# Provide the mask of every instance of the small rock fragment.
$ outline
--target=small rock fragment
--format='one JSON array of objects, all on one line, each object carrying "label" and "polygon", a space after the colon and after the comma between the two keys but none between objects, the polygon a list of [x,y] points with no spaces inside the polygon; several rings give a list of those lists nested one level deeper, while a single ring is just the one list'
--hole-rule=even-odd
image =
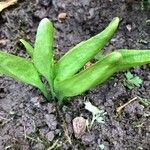
[{"label": "small rock fragment", "polygon": [[31,98],[31,100],[32,104],[33,102],[33,105],[39,108],[40,108],[39,97],[35,97]]},{"label": "small rock fragment", "polygon": [[61,22],[66,19],[67,15],[67,13],[60,13],[58,16],[58,21]]},{"label": "small rock fragment", "polygon": [[51,131],[46,134],[48,135],[46,135],[49,141],[53,141],[54,137],[54,131]]},{"label": "small rock fragment", "polygon": [[86,128],[86,124],[87,120],[82,117],[77,117],[73,119],[73,127],[74,133],[76,138],[81,138],[81,137],[85,132]]},{"label": "small rock fragment", "polygon": [[1,45],[5,46],[9,41],[10,40],[4,39],[0,39],[0,45]]},{"label": "small rock fragment", "polygon": [[54,115],[50,114],[51,115],[46,114],[45,117],[46,120],[45,121],[48,126],[51,130],[55,130],[57,125],[56,118]]},{"label": "small rock fragment", "polygon": [[86,145],[90,145],[96,142],[95,141],[96,138],[94,133],[86,133],[86,134],[82,136],[82,142]]},{"label": "small rock fragment", "polygon": [[130,32],[132,28],[130,24],[127,24],[126,27],[129,32]]}]

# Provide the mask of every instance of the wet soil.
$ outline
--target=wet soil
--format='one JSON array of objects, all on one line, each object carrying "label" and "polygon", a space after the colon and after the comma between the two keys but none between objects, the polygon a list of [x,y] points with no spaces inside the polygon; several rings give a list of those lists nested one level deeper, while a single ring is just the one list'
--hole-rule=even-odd
[{"label": "wet soil", "polygon": [[[80,150],[99,150],[104,146],[104,150],[146,150],[150,149],[150,133],[149,106],[142,103],[137,99],[128,105],[118,114],[116,108],[138,96],[146,99],[150,99],[150,64],[130,70],[144,80],[142,85],[131,90],[127,89],[123,84],[124,76],[124,72],[116,74],[105,83],[94,88],[79,96],[72,98],[68,98],[68,103],[61,108],[55,103],[47,103],[39,91],[33,87],[14,80],[8,77],[0,76],[0,150],[8,149],[23,150],[67,149]],[[28,56],[19,41],[20,38],[24,38],[34,43],[36,29],[40,20],[45,17],[50,18],[55,27],[55,55],[57,60],[67,51],[77,43],[90,37],[100,32],[113,17],[118,16],[121,20],[118,31],[104,49],[106,52],[119,48],[132,48],[145,49],[150,48],[150,26],[146,22],[150,16],[150,11],[142,8],[140,1],[110,0],[79,0],[68,0],[64,1],[60,0],[19,0],[17,4],[1,12],[0,17],[0,49],[24,57]],[[77,139],[74,134],[72,124],[72,120],[76,117],[81,116],[87,119],[92,119],[91,113],[84,109],[84,102],[87,100],[99,108],[107,112],[105,123],[103,124],[95,122],[90,130],[85,132],[81,138]],[[57,16],[61,13],[67,13],[66,18],[60,20]]]}]

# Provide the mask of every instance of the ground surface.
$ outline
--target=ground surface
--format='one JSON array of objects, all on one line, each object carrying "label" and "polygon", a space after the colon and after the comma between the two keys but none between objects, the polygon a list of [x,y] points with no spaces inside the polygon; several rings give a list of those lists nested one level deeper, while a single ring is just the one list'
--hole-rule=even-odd
[{"label": "ground surface", "polygon": [[[38,90],[32,87],[4,76],[0,76],[0,150],[6,149],[25,150],[44,150],[51,147],[56,142],[56,149],[99,150],[99,145],[104,145],[106,150],[146,150],[150,149],[150,133],[149,106],[145,106],[137,100],[126,106],[119,115],[116,112],[116,108],[137,96],[145,98],[150,98],[150,65],[147,65],[131,70],[138,75],[144,80],[142,86],[129,90],[123,85],[124,73],[115,74],[112,79],[80,96],[68,99],[71,101],[61,109],[54,103],[47,103]],[[71,47],[77,43],[90,37],[101,31],[114,16],[120,16],[121,22],[118,31],[107,46],[104,48],[107,50],[118,48],[150,48],[150,26],[146,24],[146,20],[150,18],[150,12],[147,10],[141,10],[140,2],[132,1],[128,3],[124,0],[117,0],[113,1],[105,0],[64,0],[36,0],[19,0],[17,4],[3,11],[0,15],[0,48],[6,51],[22,56],[27,56],[23,48],[19,42],[20,37],[28,39],[33,43],[36,29],[39,22],[42,18],[47,17],[51,19],[55,27],[55,47],[56,59],[61,56]],[[91,130],[86,132],[80,139],[75,138],[72,126],[72,121],[75,117],[82,116],[87,119],[91,118],[91,114],[83,108],[85,99],[91,101],[93,105],[105,110],[107,112],[105,124],[100,124],[95,122]],[[58,21],[58,14],[63,12],[67,13],[67,17],[62,22]]]}]

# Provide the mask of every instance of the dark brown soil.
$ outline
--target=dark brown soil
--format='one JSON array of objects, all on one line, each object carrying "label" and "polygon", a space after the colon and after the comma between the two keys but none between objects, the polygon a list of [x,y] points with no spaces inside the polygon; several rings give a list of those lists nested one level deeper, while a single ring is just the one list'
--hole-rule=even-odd
[{"label": "dark brown soil", "polygon": [[[150,150],[150,133],[149,106],[146,106],[136,100],[125,107],[120,114],[116,114],[116,108],[137,96],[144,98],[150,98],[150,65],[146,65],[139,68],[132,69],[132,73],[135,73],[143,79],[143,84],[139,87],[129,90],[123,85],[124,73],[115,74],[113,77],[103,84],[83,94],[83,95],[68,99],[70,102],[61,108],[58,107],[56,103],[47,103],[38,90],[30,86],[4,76],[0,76],[0,150],[8,149],[23,150],[45,150],[56,144],[56,149],[91,150],[100,150],[99,145],[103,144],[106,150]],[[23,0],[19,0],[17,4],[3,11],[0,15],[0,48],[11,53],[26,57],[27,55],[19,41],[20,38],[24,38],[34,43],[35,33],[39,22],[42,18],[47,17],[52,21],[55,27],[55,53],[57,59],[65,53],[71,47],[77,43],[90,37],[100,32],[113,17],[117,16],[121,18],[121,22],[118,31],[107,46],[104,49],[108,51],[118,48],[132,48],[145,49],[150,48],[150,25],[146,24],[146,20],[150,18],[150,12],[147,10],[142,10],[140,2],[135,1],[115,0],[64,0]],[[101,109],[103,109],[107,112],[105,124],[95,122],[91,130],[86,132],[80,139],[75,138],[72,126],[72,121],[75,117],[82,116],[88,119],[92,117],[90,113],[84,109],[84,104],[85,100],[89,100],[94,105]],[[60,22],[57,17],[62,12],[67,13],[67,17]],[[131,32],[126,28],[131,26]]]}]

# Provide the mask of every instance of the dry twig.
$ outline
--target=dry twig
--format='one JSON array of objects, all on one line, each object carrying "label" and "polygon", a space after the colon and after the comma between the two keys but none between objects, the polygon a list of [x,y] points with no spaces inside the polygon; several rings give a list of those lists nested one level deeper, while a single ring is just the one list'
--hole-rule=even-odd
[{"label": "dry twig", "polygon": [[121,112],[121,110],[132,102],[136,100],[138,98],[136,97],[132,99],[128,101],[128,102],[121,106],[116,109],[116,112],[119,113]]}]

